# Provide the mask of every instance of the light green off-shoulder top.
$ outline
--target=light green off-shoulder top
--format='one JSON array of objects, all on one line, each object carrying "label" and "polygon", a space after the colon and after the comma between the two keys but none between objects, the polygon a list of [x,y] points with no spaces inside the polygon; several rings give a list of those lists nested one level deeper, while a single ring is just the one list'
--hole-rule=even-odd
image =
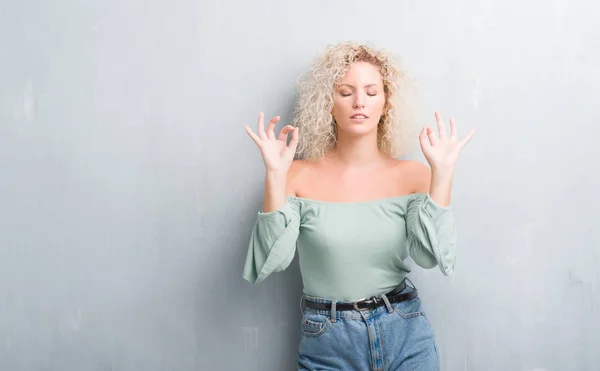
[{"label": "light green off-shoulder top", "polygon": [[269,212],[259,211],[253,228],[243,271],[243,278],[252,283],[260,283],[272,273],[281,271],[289,267],[297,248],[305,295],[345,301],[352,301],[377,295],[393,289],[411,270],[405,261],[409,256],[418,266],[429,269],[438,266],[444,275],[453,273],[457,235],[451,206],[443,207],[435,203],[428,194],[417,193],[363,202],[325,202],[287,195],[285,204],[277,210]]}]

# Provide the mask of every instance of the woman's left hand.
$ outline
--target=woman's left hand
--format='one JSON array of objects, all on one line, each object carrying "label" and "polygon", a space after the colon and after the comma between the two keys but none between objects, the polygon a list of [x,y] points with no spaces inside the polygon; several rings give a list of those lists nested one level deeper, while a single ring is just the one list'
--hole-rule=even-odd
[{"label": "woman's left hand", "polygon": [[447,135],[440,112],[436,111],[435,114],[439,134],[436,134],[430,127],[425,126],[421,132],[419,138],[421,149],[432,170],[453,170],[462,149],[469,141],[475,133],[475,129],[472,129],[470,133],[462,140],[458,140],[456,130],[454,119],[450,118],[450,136]]}]

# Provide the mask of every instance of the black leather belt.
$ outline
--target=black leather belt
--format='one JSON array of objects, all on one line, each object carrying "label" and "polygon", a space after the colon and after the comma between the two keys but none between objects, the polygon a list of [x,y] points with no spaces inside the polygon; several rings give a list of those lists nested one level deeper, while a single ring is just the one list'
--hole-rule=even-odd
[{"label": "black leather belt", "polygon": [[[357,301],[353,303],[336,303],[336,311],[373,309],[386,304],[381,296],[373,296],[373,297]],[[409,292],[401,294],[400,293],[406,286],[404,279],[397,287],[385,294],[391,304],[408,300],[418,297],[418,293],[416,288]],[[320,310],[331,310],[331,303],[325,303],[310,301],[310,299],[305,299],[305,307]]]}]

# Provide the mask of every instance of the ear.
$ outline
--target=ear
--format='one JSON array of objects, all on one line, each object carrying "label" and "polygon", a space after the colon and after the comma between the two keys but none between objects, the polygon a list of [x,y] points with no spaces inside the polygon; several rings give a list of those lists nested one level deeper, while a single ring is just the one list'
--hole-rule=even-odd
[{"label": "ear", "polygon": [[386,97],[386,101],[382,110],[382,116],[388,115],[387,114],[391,108],[391,106],[389,102]]}]

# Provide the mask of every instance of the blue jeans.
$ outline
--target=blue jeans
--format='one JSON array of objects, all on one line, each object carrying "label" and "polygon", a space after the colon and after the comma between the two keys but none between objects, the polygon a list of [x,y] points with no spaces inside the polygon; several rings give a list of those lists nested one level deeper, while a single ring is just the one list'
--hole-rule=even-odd
[{"label": "blue jeans", "polygon": [[[407,301],[391,304],[384,298],[386,305],[370,310],[352,311],[319,310],[303,307],[303,314],[301,326],[301,335],[298,352],[298,370],[322,371],[327,370],[354,371],[439,371],[439,359],[433,330],[422,308],[419,297]],[[306,296],[304,297],[313,301],[331,303],[331,300]],[[414,287],[407,285],[402,292],[414,291]],[[346,303],[339,301],[335,303]]]}]

